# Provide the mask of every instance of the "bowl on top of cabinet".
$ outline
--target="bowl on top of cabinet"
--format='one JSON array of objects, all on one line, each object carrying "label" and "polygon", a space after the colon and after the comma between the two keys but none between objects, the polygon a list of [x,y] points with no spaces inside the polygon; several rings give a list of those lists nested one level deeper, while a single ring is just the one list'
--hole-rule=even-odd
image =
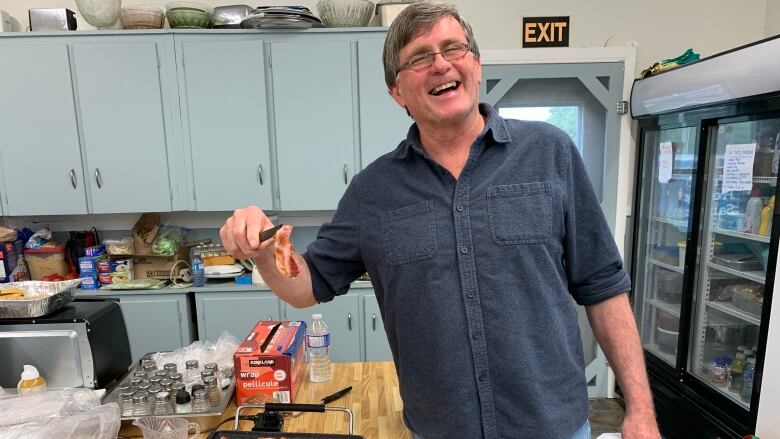
[{"label": "bowl on top of cabinet", "polygon": [[120,19],[124,29],[160,29],[164,26],[165,15],[163,10],[153,6],[138,5],[122,7],[120,11]]},{"label": "bowl on top of cabinet", "polygon": [[199,3],[186,1],[175,1],[166,4],[166,12],[171,29],[172,28],[196,29],[203,28],[213,28],[213,21],[214,9],[210,6]]},{"label": "bowl on top of cabinet", "polygon": [[214,8],[213,20],[213,28],[241,28],[241,21],[253,12],[253,8],[247,5],[226,5],[224,6],[218,6]]}]

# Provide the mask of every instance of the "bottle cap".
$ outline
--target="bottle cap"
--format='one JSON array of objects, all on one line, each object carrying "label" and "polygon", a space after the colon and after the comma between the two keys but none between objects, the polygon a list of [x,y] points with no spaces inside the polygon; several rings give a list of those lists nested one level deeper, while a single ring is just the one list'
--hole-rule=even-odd
[{"label": "bottle cap", "polygon": [[24,380],[32,380],[40,377],[39,370],[38,372],[37,368],[31,365],[24,365],[23,367],[23,371],[21,374],[21,379]]},{"label": "bottle cap", "polygon": [[318,313],[314,313],[316,314],[312,314],[312,319],[315,320],[320,320],[322,319],[322,315]]},{"label": "bottle cap", "polygon": [[180,389],[176,394],[176,404],[186,404],[191,402],[191,398],[189,393],[184,389]]}]

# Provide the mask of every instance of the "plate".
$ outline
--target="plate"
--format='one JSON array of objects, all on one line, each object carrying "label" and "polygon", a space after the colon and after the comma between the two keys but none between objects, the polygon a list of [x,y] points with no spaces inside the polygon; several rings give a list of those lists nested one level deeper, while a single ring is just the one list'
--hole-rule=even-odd
[{"label": "plate", "polygon": [[204,269],[205,274],[206,278],[213,279],[217,279],[232,278],[236,277],[244,272],[244,267],[239,264],[234,264],[232,265],[218,265],[206,267]]}]

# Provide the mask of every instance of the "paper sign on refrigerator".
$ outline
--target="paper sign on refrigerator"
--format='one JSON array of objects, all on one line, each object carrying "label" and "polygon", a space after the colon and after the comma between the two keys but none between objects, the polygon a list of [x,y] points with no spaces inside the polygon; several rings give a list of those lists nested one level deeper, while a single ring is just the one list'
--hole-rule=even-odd
[{"label": "paper sign on refrigerator", "polygon": [[734,191],[751,191],[753,183],[753,164],[755,156],[756,143],[750,144],[731,144],[726,146],[724,159],[722,193]]},{"label": "paper sign on refrigerator", "polygon": [[668,183],[672,177],[673,163],[673,153],[672,142],[664,142],[659,145],[659,172],[658,177],[659,183]]}]

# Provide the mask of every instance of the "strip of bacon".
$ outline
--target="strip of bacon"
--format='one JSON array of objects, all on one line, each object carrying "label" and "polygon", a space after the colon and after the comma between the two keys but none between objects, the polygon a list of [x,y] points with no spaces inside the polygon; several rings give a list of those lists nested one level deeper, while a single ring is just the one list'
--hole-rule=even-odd
[{"label": "strip of bacon", "polygon": [[290,241],[290,237],[293,227],[285,224],[275,233],[275,260],[278,270],[287,277],[293,278],[297,276],[299,272],[299,268],[293,256],[294,246]]}]

